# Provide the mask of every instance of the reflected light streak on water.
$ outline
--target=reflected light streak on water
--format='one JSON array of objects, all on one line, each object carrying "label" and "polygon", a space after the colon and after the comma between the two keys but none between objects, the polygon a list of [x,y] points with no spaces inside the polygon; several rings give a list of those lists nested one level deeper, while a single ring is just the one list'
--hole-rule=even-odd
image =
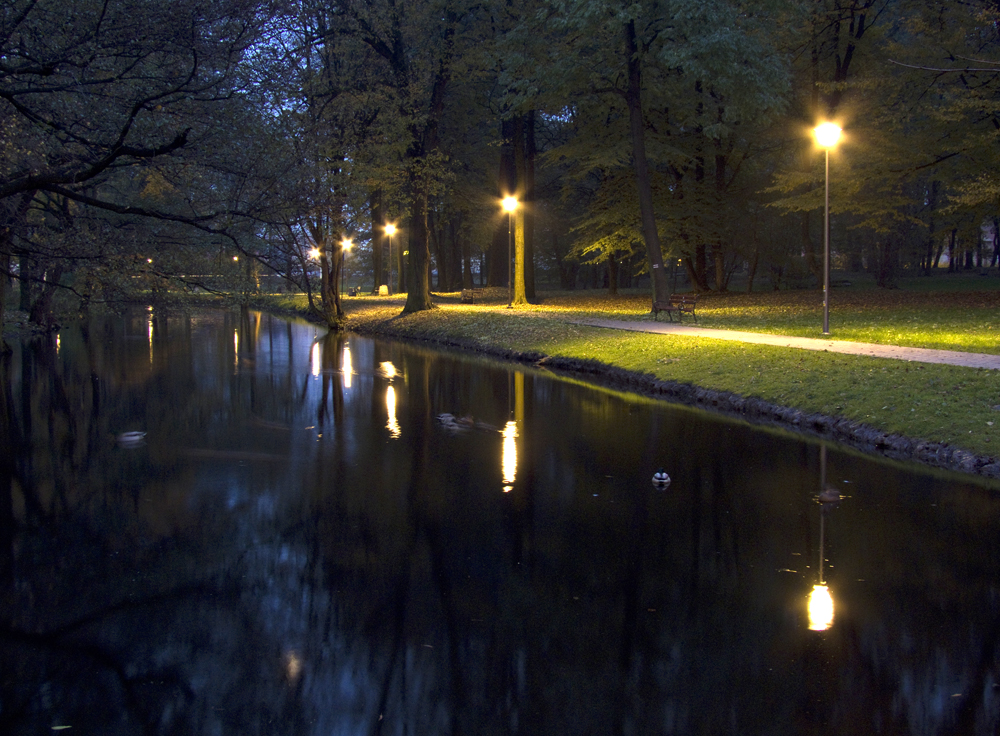
[{"label": "reflected light streak on water", "polygon": [[239,348],[239,335],[238,330],[234,330],[234,365],[238,366],[239,360],[238,356]]},{"label": "reflected light streak on water", "polygon": [[503,430],[503,450],[502,455],[503,491],[506,493],[512,491],[515,480],[517,461],[517,453],[515,440],[517,436],[516,426],[516,422],[512,420],[507,422]]},{"label": "reflected light streak on water", "polygon": [[343,366],[342,370],[344,385],[345,389],[350,389],[352,385],[352,377],[353,371],[351,359],[351,354],[349,346],[345,341],[343,355]]},{"label": "reflected light streak on water", "polygon": [[294,683],[298,678],[301,672],[303,664],[298,652],[292,650],[287,653],[285,659],[286,669],[286,673],[289,680]]},{"label": "reflected light streak on water", "polygon": [[831,627],[834,619],[834,603],[827,585],[818,584],[813,586],[808,603],[809,629],[815,631],[825,631]]},{"label": "reflected light streak on water", "polygon": [[[255,342],[256,325],[228,314],[155,315],[153,373],[136,330],[144,313],[99,320],[85,333],[68,326],[60,360],[49,359],[55,341],[16,341],[6,375],[10,428],[35,428],[14,460],[51,523],[29,523],[27,485],[7,494],[20,506],[0,512],[0,537],[14,529],[16,541],[0,547],[0,672],[0,702],[21,733],[43,733],[71,723],[70,733],[129,731],[147,721],[179,733],[265,732],[283,719],[300,736],[388,731],[448,736],[460,722],[470,733],[663,736],[667,732],[708,731],[723,720],[741,735],[870,734],[873,721],[928,736],[1000,733],[992,664],[998,611],[1000,497],[994,488],[848,453],[711,415],[564,381],[544,372],[356,336],[330,335],[319,342],[320,375],[342,372],[346,383],[309,381],[315,328],[266,317]],[[817,470],[821,488],[851,482],[840,506],[816,504]],[[227,377],[230,344],[238,350],[246,329],[248,356]],[[651,490],[649,477],[661,465],[673,479],[669,490]],[[121,684],[124,672],[141,688],[131,693]],[[511,673],[511,686],[496,687],[497,673]],[[155,376],[121,385],[119,375]]]},{"label": "reflected light streak on water", "polygon": [[397,439],[401,436],[401,429],[396,417],[396,396],[394,387],[390,385],[387,389],[386,396],[386,402],[388,414],[387,428],[392,438]]},{"label": "reflected light streak on water", "polygon": [[147,317],[147,326],[149,349],[149,358],[151,365],[153,362],[153,333],[154,331],[152,314]]},{"label": "reflected light streak on water", "polygon": [[319,342],[314,342],[311,351],[311,373],[315,380],[320,375],[321,369],[321,351]]}]

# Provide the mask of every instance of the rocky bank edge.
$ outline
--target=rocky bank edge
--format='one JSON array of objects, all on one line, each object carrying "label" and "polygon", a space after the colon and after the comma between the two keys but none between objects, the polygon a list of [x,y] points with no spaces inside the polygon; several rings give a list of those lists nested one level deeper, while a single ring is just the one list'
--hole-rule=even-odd
[{"label": "rocky bank edge", "polygon": [[1000,461],[996,457],[979,455],[947,444],[910,438],[885,432],[866,424],[841,417],[812,413],[729,392],[702,388],[692,384],[661,380],[650,374],[631,371],[593,360],[549,356],[541,353],[525,353],[435,333],[426,333],[412,327],[400,328],[381,318],[356,319],[349,315],[347,329],[353,333],[432,344],[490,357],[539,367],[601,386],[707,410],[754,424],[782,428],[816,438],[835,442],[865,453],[908,462],[918,462],[932,467],[975,475],[990,479],[1000,479]]}]

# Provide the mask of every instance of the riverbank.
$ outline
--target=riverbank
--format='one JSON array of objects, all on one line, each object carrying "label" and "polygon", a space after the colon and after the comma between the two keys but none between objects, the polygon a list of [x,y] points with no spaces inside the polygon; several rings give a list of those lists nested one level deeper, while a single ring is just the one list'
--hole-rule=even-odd
[{"label": "riverbank", "polygon": [[[591,309],[579,294],[565,300],[548,296],[542,306],[505,310],[505,294],[498,293],[475,305],[462,305],[456,296],[438,296],[439,309],[402,316],[403,298],[350,298],[345,305],[350,330],[364,334],[423,341],[541,367],[601,385],[711,410],[758,424],[778,426],[882,456],[995,479],[1000,477],[1000,463],[997,459],[1000,422],[1000,371],[937,365],[923,365],[864,356],[815,353],[780,346],[725,343],[704,338],[617,332],[573,323],[585,315],[643,320],[642,298],[607,299],[604,294],[590,293]],[[301,312],[301,303],[288,299],[270,301],[273,308]],[[713,323],[712,305],[698,308],[700,323]],[[732,314],[736,299],[719,300],[716,309]],[[875,295],[881,300],[883,321],[893,321],[886,313],[884,295]],[[940,336],[931,334],[931,345],[941,345]]]}]

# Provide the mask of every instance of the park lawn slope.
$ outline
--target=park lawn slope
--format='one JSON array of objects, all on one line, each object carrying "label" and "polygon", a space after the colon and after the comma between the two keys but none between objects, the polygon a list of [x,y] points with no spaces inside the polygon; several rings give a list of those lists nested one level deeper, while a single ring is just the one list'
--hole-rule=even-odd
[{"label": "park lawn slope", "polygon": [[[638,298],[611,299],[591,291],[591,309],[585,309],[587,300],[572,295],[561,303],[549,298],[543,305],[507,310],[503,298],[487,304],[465,305],[452,298],[439,298],[439,308],[402,316],[402,296],[387,300],[365,297],[347,300],[348,327],[358,332],[429,341],[495,355],[537,359],[545,357],[590,361],[665,381],[729,393],[812,414],[849,420],[888,434],[960,448],[984,458],[1000,456],[1000,386],[1000,372],[708,339],[615,330],[569,323],[564,320],[585,317],[648,319]],[[721,328],[720,322],[702,316],[712,310],[699,308],[699,324]],[[921,347],[934,347],[913,333],[911,344]],[[953,348],[980,353],[964,341]],[[886,310],[898,314],[899,306]]]}]

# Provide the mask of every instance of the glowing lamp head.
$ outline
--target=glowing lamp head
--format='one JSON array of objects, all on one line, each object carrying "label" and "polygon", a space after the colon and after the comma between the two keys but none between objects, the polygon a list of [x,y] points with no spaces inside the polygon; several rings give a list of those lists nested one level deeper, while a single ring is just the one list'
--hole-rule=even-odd
[{"label": "glowing lamp head", "polygon": [[310,249],[308,254],[310,258],[314,259],[318,259],[320,256],[320,252],[318,248]]},{"label": "glowing lamp head", "polygon": [[510,196],[506,196],[502,201],[502,206],[504,211],[510,213],[514,212],[517,208],[519,203],[516,197]]},{"label": "glowing lamp head", "polygon": [[842,132],[842,128],[831,122],[826,122],[816,127],[813,132],[818,145],[823,148],[830,149],[836,145]]},{"label": "glowing lamp head", "polygon": [[349,251],[353,245],[353,241],[349,238],[345,238],[342,242],[342,247],[345,251]]},{"label": "glowing lamp head", "polygon": [[397,232],[397,228],[394,224],[390,223],[385,226],[385,232],[390,238]]}]

